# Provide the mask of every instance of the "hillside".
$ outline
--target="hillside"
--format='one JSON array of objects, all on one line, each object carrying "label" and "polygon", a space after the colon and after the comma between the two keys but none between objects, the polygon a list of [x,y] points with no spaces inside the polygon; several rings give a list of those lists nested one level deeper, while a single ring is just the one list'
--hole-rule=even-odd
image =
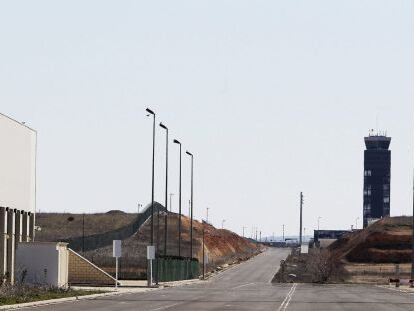
[{"label": "hillside", "polygon": [[412,217],[391,217],[382,219],[363,230],[355,231],[344,236],[329,247],[335,257],[339,258],[348,262],[357,263],[404,263],[411,262],[412,224]]},{"label": "hillside", "polygon": [[[212,269],[218,265],[246,259],[258,252],[257,246],[247,239],[241,237],[231,231],[218,229],[208,224],[193,221],[193,256],[202,261],[202,232],[204,226],[205,232],[205,246],[209,261],[208,267]],[[150,241],[150,218],[136,231],[129,230],[130,234],[122,239],[123,256],[120,260],[121,278],[134,278],[144,275],[146,270],[146,247]],[[82,235],[82,215],[66,214],[39,214],[37,224],[43,228],[36,236],[37,241],[69,241],[69,248],[75,246],[76,251],[82,251],[77,239],[72,239]],[[85,215],[85,241],[91,236],[98,236],[100,242],[108,234],[118,231],[125,232],[125,228],[131,228],[138,214],[113,213]],[[112,255],[112,245],[108,243],[100,247],[98,242],[98,247],[88,244],[84,256],[108,272],[112,273],[116,264]],[[168,213],[167,250],[167,256],[178,256],[178,214]],[[181,256],[190,257],[190,219],[182,215],[182,231]],[[160,254],[163,255],[164,245],[164,212],[161,211],[159,243]],[[155,213],[154,221],[155,227],[155,244],[157,241],[157,218]],[[68,217],[75,218],[68,223]],[[75,241],[72,246],[70,241]]]},{"label": "hillside", "polygon": [[41,231],[36,231],[36,239],[40,241],[50,241],[51,239],[64,240],[73,237],[81,237],[83,232],[83,220],[84,222],[84,226],[85,236],[103,233],[110,231],[116,230],[131,224],[137,218],[137,214],[125,213],[121,211],[110,211],[106,213],[86,214],[56,213],[36,213],[36,225],[41,227]]}]

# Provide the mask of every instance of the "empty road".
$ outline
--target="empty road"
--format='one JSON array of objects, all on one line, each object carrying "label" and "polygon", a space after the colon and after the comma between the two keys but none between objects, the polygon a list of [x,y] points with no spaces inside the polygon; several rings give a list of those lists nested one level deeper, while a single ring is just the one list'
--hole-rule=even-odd
[{"label": "empty road", "polygon": [[322,285],[300,284],[281,284],[271,285],[270,280],[277,269],[279,262],[287,256],[289,250],[275,249],[270,250],[246,262],[228,270],[206,282],[136,294],[128,294],[59,304],[36,308],[36,310],[55,311],[65,311],[80,310],[84,311],[99,310],[134,310],[157,311],[166,310],[170,311],[219,310],[273,310],[277,311],[290,310],[294,311],[307,310],[325,310],[329,311],[342,310],[373,310],[377,311],[388,310],[414,310],[414,294],[404,293],[373,286],[355,285]]}]

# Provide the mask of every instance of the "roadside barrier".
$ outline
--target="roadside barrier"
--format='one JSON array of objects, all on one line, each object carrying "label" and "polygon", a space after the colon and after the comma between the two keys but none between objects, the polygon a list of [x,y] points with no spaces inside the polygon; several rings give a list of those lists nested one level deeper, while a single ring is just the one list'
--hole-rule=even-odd
[{"label": "roadside barrier", "polygon": [[159,270],[158,273],[158,277],[160,282],[165,282],[183,280],[198,278],[200,274],[200,265],[197,259],[193,259],[185,258],[181,259],[177,258],[158,258],[158,266]]}]

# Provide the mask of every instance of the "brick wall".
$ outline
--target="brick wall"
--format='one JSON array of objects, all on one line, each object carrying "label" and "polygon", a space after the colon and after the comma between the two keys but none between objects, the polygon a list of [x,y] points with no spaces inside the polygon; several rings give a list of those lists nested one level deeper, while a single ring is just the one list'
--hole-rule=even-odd
[{"label": "brick wall", "polygon": [[68,274],[69,284],[79,284],[102,285],[115,285],[115,279],[103,270],[98,267],[77,253],[70,249],[69,250],[69,272]]}]

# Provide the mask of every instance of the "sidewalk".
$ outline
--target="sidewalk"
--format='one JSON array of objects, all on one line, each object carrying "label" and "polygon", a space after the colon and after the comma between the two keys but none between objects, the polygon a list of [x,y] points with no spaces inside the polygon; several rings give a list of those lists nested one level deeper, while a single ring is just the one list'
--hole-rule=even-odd
[{"label": "sidewalk", "polygon": [[414,295],[414,288],[412,288],[408,285],[400,285],[400,287],[396,287],[395,284],[391,284],[393,285],[376,285],[379,287],[384,288],[395,291],[407,293],[413,293]]}]

